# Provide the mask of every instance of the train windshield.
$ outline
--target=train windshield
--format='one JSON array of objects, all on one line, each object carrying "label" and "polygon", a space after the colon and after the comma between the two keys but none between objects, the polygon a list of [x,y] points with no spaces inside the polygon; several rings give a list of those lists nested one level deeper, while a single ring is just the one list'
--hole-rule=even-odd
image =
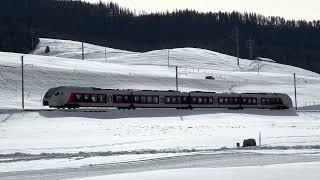
[{"label": "train windshield", "polygon": [[52,88],[48,90],[44,97],[47,98],[51,96],[58,88]]}]

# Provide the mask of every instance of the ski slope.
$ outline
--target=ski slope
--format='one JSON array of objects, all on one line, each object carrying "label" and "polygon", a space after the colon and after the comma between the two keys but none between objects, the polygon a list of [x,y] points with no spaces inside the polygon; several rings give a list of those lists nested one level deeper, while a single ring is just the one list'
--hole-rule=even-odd
[{"label": "ski slope", "polygon": [[[59,86],[85,86],[105,88],[175,90],[175,66],[179,66],[179,91],[251,92],[273,92],[286,93],[294,100],[293,73],[297,73],[297,97],[299,109],[318,109],[320,102],[320,75],[316,73],[299,68],[272,62],[260,61],[258,75],[258,62],[241,58],[239,67],[235,57],[203,49],[189,48],[181,48],[166,50],[158,50],[142,53],[123,51],[84,43],[85,55],[85,60],[81,60],[81,43],[67,40],[48,39],[42,38],[36,50],[30,54],[23,54],[0,52],[0,172],[24,171],[55,168],[76,167],[109,162],[120,155],[128,156],[124,159],[137,159],[150,158],[150,153],[153,158],[171,155],[179,155],[192,152],[213,151],[226,148],[234,148],[235,144],[247,138],[258,138],[259,132],[262,132],[262,146],[267,148],[265,153],[271,153],[270,149],[278,153],[283,151],[286,153],[294,148],[295,153],[306,154],[305,149],[310,149],[313,154],[319,155],[318,146],[320,142],[320,112],[256,110],[232,111],[226,110],[198,109],[191,111],[184,111],[172,109],[140,109],[133,111],[119,111],[111,108],[105,112],[48,111],[42,105],[42,98],[49,88]],[[26,109],[38,109],[38,111],[28,112],[20,111],[21,105],[21,62],[19,58],[24,55],[25,105]],[[51,52],[45,55],[44,51],[46,46],[50,47]],[[206,75],[214,76],[215,80],[205,80]],[[107,49],[107,58],[104,57]]]}]

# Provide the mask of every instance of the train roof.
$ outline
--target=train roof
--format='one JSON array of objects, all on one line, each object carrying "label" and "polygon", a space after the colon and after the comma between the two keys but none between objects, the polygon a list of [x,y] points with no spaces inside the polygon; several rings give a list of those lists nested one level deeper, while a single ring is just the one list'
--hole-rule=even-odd
[{"label": "train roof", "polygon": [[271,94],[276,95],[283,94],[281,93],[268,93],[264,92],[262,93],[240,93],[243,95],[270,95]]},{"label": "train roof", "polygon": [[[147,90],[129,89],[106,89],[94,87],[88,87],[70,86],[61,86],[57,87],[54,87],[50,89],[65,88],[80,88],[96,90],[105,90],[122,91],[120,90],[124,91],[143,92],[177,92],[184,93],[188,93],[190,92],[184,92],[172,90]],[[199,93],[216,94],[233,94],[250,95],[271,95],[269,94],[276,95],[284,95],[281,93],[269,93],[265,92],[253,93],[239,93],[229,92],[231,93],[223,92],[219,93],[215,92],[201,91],[191,91],[190,93]]]},{"label": "train roof", "polygon": [[215,94],[217,92],[213,92],[203,91],[192,91],[189,93],[210,93],[213,94],[211,93]]}]

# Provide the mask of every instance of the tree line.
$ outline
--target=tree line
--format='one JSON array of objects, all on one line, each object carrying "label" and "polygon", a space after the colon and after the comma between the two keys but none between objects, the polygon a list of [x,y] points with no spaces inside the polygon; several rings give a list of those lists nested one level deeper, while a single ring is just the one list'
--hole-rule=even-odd
[{"label": "tree line", "polygon": [[231,55],[236,55],[235,27],[239,28],[240,57],[249,59],[248,39],[254,39],[253,57],[268,57],[282,63],[302,67],[313,71],[320,72],[320,21],[288,20],[281,17],[268,17],[254,13],[224,12],[198,12],[194,10],[177,10],[173,12],[144,13],[139,14],[113,3],[92,3],[70,0],[0,0],[0,51],[24,52],[32,50],[40,37],[76,40],[116,48],[141,52],[158,49],[184,47],[192,47],[208,49]]}]

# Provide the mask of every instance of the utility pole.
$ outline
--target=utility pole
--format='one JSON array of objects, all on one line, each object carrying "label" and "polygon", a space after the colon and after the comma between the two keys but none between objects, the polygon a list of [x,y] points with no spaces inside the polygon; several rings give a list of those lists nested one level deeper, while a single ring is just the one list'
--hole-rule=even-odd
[{"label": "utility pole", "polygon": [[21,56],[21,72],[22,86],[22,108],[24,111],[24,56]]},{"label": "utility pole", "polygon": [[107,63],[107,42],[105,42],[105,60]]},{"label": "utility pole", "polygon": [[258,58],[258,74],[259,76],[260,68],[260,58]]},{"label": "utility pole", "polygon": [[82,60],[84,60],[84,43],[82,41]]},{"label": "utility pole", "polygon": [[168,63],[167,63],[169,68],[170,65],[170,61],[169,63],[170,59],[170,51],[171,50],[167,49],[167,59]]},{"label": "utility pole", "polygon": [[176,66],[176,91],[178,91],[178,66]]},{"label": "utility pole", "polygon": [[295,100],[295,109],[298,110],[297,103],[297,98],[296,85],[296,75],[294,72],[294,86]]},{"label": "utility pole", "polygon": [[259,131],[259,147],[261,147],[261,131]]},{"label": "utility pole", "polygon": [[236,29],[236,41],[237,51],[236,49],[237,53],[237,65],[239,66],[240,65],[239,60],[239,30],[237,26]]},{"label": "utility pole", "polygon": [[34,45],[33,37],[34,37],[32,28],[30,26],[31,38],[31,48],[33,51]]},{"label": "utility pole", "polygon": [[253,47],[254,41],[251,36],[250,39],[248,41],[248,47],[250,51],[250,60],[253,60]]}]

